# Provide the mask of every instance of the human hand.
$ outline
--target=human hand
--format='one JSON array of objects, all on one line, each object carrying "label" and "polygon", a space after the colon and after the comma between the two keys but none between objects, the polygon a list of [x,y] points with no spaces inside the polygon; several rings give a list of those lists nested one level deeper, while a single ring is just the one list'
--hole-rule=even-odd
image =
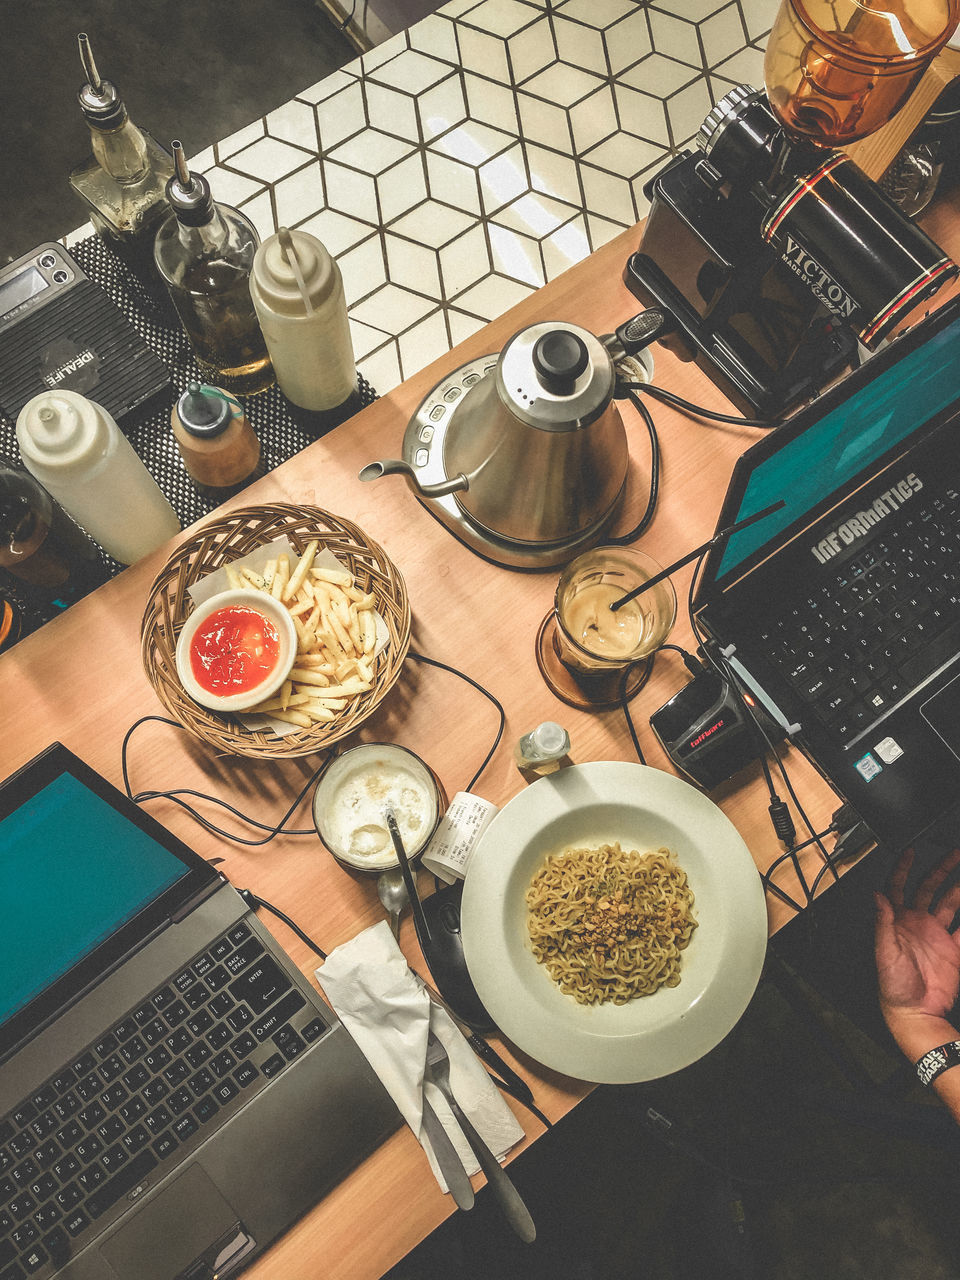
[{"label": "human hand", "polygon": [[960,862],[960,849],[956,849],[928,874],[918,887],[912,907],[904,903],[904,889],[914,855],[913,850],[907,849],[891,875],[888,894],[876,893],[877,911],[875,949],[881,1007],[888,1022],[901,1016],[917,1014],[943,1018],[956,1002],[960,981],[960,942],[949,929],[960,906],[960,883],[951,885],[934,907],[933,902],[937,893]]}]

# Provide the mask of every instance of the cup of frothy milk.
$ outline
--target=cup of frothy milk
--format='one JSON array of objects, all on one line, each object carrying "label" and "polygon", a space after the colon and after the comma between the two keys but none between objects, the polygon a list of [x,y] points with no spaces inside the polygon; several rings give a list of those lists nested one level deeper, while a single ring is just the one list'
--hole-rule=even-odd
[{"label": "cup of frothy milk", "polygon": [[320,777],[314,794],[313,813],[316,830],[322,842],[338,861],[354,869],[378,873],[399,864],[384,817],[386,807],[393,809],[404,846],[411,861],[423,851],[435,830],[440,818],[440,796],[437,781],[428,766],[414,753],[395,744],[373,743],[359,745],[334,758]]}]

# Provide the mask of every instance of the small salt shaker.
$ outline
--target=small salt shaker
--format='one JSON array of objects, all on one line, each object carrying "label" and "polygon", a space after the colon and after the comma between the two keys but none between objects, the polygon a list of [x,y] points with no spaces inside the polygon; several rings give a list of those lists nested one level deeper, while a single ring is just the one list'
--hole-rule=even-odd
[{"label": "small salt shaker", "polygon": [[569,752],[571,743],[568,732],[555,722],[546,721],[530,732],[521,737],[515,748],[514,754],[518,769],[540,775],[556,772]]}]

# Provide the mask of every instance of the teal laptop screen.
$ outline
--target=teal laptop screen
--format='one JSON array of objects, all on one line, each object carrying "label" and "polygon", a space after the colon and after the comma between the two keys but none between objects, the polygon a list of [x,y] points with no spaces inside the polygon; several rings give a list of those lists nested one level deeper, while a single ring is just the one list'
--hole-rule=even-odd
[{"label": "teal laptop screen", "polygon": [[17,1013],[176,882],[190,874],[190,867],[72,775],[64,772],[0,821],[0,899],[5,907],[0,939],[0,1025]]},{"label": "teal laptop screen", "polygon": [[847,399],[784,444],[782,448],[758,462],[747,481],[738,510],[726,522],[734,524],[783,499],[785,506],[729,539],[715,576],[725,576],[861,473],[960,398],[960,317],[862,386]]}]

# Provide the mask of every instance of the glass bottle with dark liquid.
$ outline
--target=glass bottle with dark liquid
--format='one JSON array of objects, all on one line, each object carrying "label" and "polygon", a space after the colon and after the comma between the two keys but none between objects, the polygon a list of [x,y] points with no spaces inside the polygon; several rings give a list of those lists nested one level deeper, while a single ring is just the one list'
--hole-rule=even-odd
[{"label": "glass bottle with dark liquid", "polygon": [[275,377],[250,293],[250,275],[259,240],[253,224],[238,210],[214,202],[206,179],[189,171],[180,142],[172,142],[176,170],[165,190],[172,211],[158,231],[154,251],[156,264],[189,339],[204,379],[238,394],[255,394],[274,384]]},{"label": "glass bottle with dark liquid", "polygon": [[169,212],[164,189],[174,170],[172,156],[146,132],[132,123],[114,85],[99,76],[85,32],[78,36],[81,58],[87,79],[78,96],[82,111],[90,128],[92,155],[69,174],[70,185],[87,207],[88,217],[99,235],[128,268],[164,319],[175,324],[176,316],[154,261],[153,248],[156,232]]},{"label": "glass bottle with dark liquid", "polygon": [[63,608],[105,581],[109,575],[99,555],[97,546],[65,513],[41,485],[27,473],[0,465],[0,567],[21,581],[36,595]]},{"label": "glass bottle with dark liquid", "polygon": [[788,134],[807,138],[820,145],[843,147],[878,130],[903,106],[930,63],[956,29],[960,20],[960,0],[783,0],[767,43],[763,76],[770,105]]}]

